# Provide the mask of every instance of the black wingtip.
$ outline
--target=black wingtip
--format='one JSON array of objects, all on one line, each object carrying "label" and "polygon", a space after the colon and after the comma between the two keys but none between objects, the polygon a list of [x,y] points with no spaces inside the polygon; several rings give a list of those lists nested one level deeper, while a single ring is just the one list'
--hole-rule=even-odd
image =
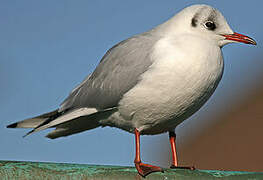
[{"label": "black wingtip", "polygon": [[16,128],[18,124],[19,123],[15,123],[11,124],[5,127],[10,128]]},{"label": "black wingtip", "polygon": [[35,129],[32,130],[24,135],[23,138],[27,137],[29,135],[35,131]]}]

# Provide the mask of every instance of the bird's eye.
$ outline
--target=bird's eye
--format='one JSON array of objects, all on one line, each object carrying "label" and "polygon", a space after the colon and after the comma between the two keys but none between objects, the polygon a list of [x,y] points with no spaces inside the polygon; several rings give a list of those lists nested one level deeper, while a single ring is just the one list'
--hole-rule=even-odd
[{"label": "bird's eye", "polygon": [[205,24],[205,27],[209,30],[214,30],[216,27],[215,23],[211,21],[207,21]]}]

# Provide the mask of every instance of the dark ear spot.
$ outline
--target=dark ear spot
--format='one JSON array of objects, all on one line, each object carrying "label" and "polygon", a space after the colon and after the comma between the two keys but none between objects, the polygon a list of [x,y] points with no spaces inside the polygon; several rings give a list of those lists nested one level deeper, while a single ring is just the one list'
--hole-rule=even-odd
[{"label": "dark ear spot", "polygon": [[192,18],[191,23],[192,27],[196,27],[197,26],[197,22],[198,22],[196,18],[194,18],[196,17]]}]

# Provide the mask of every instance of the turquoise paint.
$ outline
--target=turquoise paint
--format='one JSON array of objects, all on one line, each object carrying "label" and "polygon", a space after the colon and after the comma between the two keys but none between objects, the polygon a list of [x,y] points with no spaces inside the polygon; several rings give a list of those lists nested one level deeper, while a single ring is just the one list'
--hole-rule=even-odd
[{"label": "turquoise paint", "polygon": [[[77,164],[55,163],[33,162],[4,161],[0,161],[0,180],[8,180],[12,179],[16,180],[35,180],[39,179],[43,180],[47,179],[58,180],[84,180],[88,179],[97,180],[97,179],[101,180],[105,179],[110,180],[126,179],[129,180],[140,179],[144,179],[138,175],[136,169],[133,167],[113,166],[93,165]],[[147,176],[145,179],[153,180],[160,180],[158,179],[168,180],[177,179],[175,180],[188,179],[236,179],[240,180],[245,179],[251,179],[255,180],[259,179],[263,179],[263,172],[250,172],[228,171],[206,170],[198,170],[170,169],[165,169],[165,173],[153,173]]]}]

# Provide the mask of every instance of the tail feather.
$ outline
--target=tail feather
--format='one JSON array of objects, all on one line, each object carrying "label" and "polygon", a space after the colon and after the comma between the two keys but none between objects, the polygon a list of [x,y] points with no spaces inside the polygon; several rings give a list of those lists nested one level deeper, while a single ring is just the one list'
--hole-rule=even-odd
[{"label": "tail feather", "polygon": [[11,124],[6,127],[8,128],[35,128],[42,124],[43,123],[47,120],[53,117],[57,117],[59,113],[58,110],[59,109],[57,109],[53,111],[48,113],[42,114],[42,115],[27,119]]},{"label": "tail feather", "polygon": [[96,128],[100,126],[101,126],[100,121],[100,120],[107,119],[114,111],[115,113],[115,109],[107,109],[109,110],[102,111],[86,116],[82,116],[71,120],[61,124],[57,125],[55,130],[54,130],[48,134],[47,135],[48,138],[53,139],[64,136],[67,136],[78,133],[88,130]]},{"label": "tail feather", "polygon": [[34,128],[23,137],[25,137],[30,134],[37,132],[44,129],[56,127],[56,129],[48,134],[46,137],[53,139],[63,136],[67,136],[84,131],[95,128],[101,125],[100,120],[104,119],[110,116],[114,112],[116,111],[116,108],[112,108],[106,109],[102,111],[98,111],[94,108],[80,108],[69,111],[61,112],[57,110],[48,113],[32,118],[21,121],[8,125],[7,128]]},{"label": "tail feather", "polygon": [[68,136],[74,134],[79,133],[86,130],[93,129],[100,126],[99,119],[90,118],[87,116],[83,116],[85,117],[80,117],[72,120],[63,124],[57,126],[56,129],[47,134],[46,137],[53,139],[63,136]]},{"label": "tail feather", "polygon": [[97,112],[98,111],[94,108],[80,108],[68,112],[62,115],[50,120],[49,119],[43,122],[43,123],[36,127],[31,131],[27,133],[24,137],[32,133],[33,133],[52,127],[56,127],[58,125],[77,118],[86,116]]}]

